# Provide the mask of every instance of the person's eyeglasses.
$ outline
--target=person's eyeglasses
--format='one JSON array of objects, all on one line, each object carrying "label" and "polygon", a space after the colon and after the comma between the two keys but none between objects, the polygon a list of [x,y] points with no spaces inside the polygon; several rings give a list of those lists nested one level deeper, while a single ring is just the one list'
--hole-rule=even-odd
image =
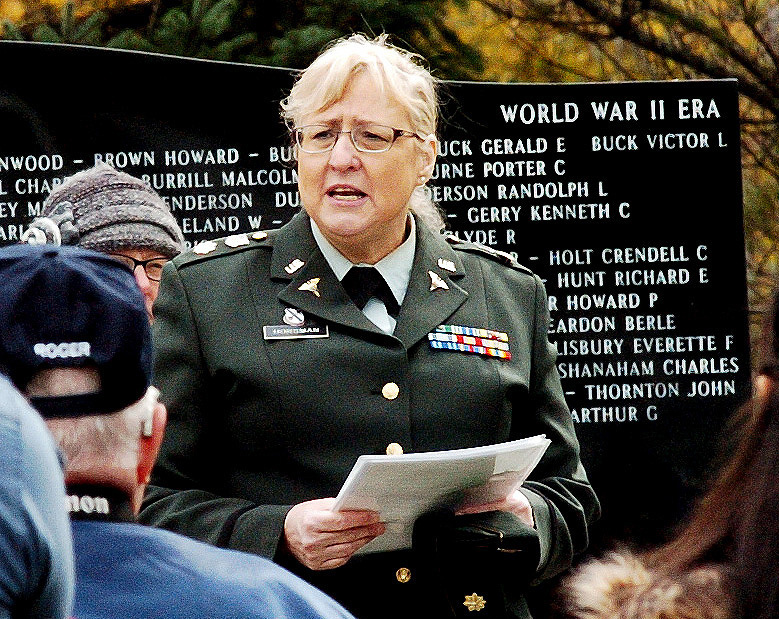
[{"label": "person's eyeglasses", "polygon": [[413,132],[377,124],[367,124],[355,126],[350,130],[340,130],[328,125],[318,124],[313,124],[300,127],[294,129],[294,138],[297,145],[304,152],[314,154],[327,152],[333,149],[341,133],[348,133],[354,146],[357,151],[371,153],[379,153],[388,151],[399,137],[413,137],[423,140],[421,136]]},{"label": "person's eyeglasses", "polygon": [[137,267],[142,266],[148,279],[152,281],[160,281],[164,265],[170,260],[162,257],[157,257],[145,260],[140,260],[121,254],[111,253],[110,256],[118,260],[126,265],[134,272]]}]

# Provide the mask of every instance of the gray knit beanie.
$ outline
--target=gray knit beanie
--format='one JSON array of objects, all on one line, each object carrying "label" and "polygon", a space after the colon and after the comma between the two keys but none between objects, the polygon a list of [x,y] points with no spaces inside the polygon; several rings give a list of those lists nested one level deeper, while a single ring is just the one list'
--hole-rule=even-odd
[{"label": "gray knit beanie", "polygon": [[[132,249],[152,249],[171,259],[182,251],[184,241],[182,231],[165,203],[147,182],[115,169],[108,164],[101,162],[91,168],[70,176],[47,197],[42,208],[43,218],[61,219],[62,213],[72,213],[73,242],[79,246],[97,251],[108,252],[123,248]],[[64,234],[61,242],[68,244]]]}]

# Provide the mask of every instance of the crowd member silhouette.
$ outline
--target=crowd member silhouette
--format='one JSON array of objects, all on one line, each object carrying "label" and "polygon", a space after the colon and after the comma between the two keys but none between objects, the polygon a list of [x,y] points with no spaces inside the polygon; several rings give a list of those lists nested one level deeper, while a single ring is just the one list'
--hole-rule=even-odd
[{"label": "crowd member silhouette", "polygon": [[183,250],[183,234],[167,205],[148,183],[102,162],[66,178],[63,183],[54,188],[43,204],[41,217],[35,219],[22,239],[29,244],[52,243],[56,245],[74,245],[106,253],[127,265],[131,269],[144,296],[148,317],[153,320],[153,305],[158,293],[163,264]]},{"label": "crowd member silhouette", "polygon": [[758,349],[760,358],[752,399],[734,414],[728,432],[738,438],[735,450],[676,537],[662,547],[639,554],[616,551],[601,559],[584,564],[566,581],[561,590],[561,616],[579,619],[766,619],[779,617],[779,487],[776,481],[779,470],[779,298],[777,294],[765,321]]},{"label": "crowd member silhouette", "polygon": [[[0,376],[0,619],[32,619],[37,618],[68,619],[72,605],[74,581],[71,535],[67,514],[62,508],[65,498],[63,475],[54,444],[43,420],[5,376]],[[4,329],[11,330],[9,323],[4,321]],[[0,373],[5,370],[0,362]]]},{"label": "crowd member silhouette", "polygon": [[[167,413],[151,383],[152,361],[151,333],[145,303],[131,273],[117,261],[104,254],[75,247],[17,245],[0,249],[0,278],[3,282],[3,294],[0,298],[0,322],[5,325],[0,344],[0,362],[12,380],[42,414],[65,459],[66,500],[60,487],[55,501],[64,516],[66,504],[71,517],[76,573],[74,615],[80,619],[147,619],[151,617],[181,618],[348,619],[350,615],[324,594],[272,562],[253,555],[217,548],[170,532],[141,525],[134,521],[163,435]],[[45,545],[40,550],[26,558],[42,572],[58,573],[44,555]],[[41,581],[31,577],[26,586],[31,590]],[[58,617],[56,613],[42,612],[34,617]],[[13,483],[4,475],[2,484]]]}]

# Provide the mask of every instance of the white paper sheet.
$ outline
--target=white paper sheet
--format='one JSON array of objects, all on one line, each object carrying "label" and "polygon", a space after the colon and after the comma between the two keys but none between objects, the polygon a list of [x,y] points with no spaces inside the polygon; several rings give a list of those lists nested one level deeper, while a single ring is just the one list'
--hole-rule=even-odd
[{"label": "white paper sheet", "polygon": [[515,441],[466,449],[394,455],[364,455],[359,457],[338,495],[333,509],[342,511],[367,509],[379,512],[387,527],[387,531],[357,552],[374,552],[410,548],[414,522],[422,514],[441,507],[485,503],[502,500],[520,486],[540,460],[551,441],[542,434]]}]

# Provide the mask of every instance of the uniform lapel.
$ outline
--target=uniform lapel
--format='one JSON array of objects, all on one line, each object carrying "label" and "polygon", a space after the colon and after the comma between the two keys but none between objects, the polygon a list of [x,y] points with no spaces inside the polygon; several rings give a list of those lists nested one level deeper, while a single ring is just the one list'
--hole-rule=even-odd
[{"label": "uniform lapel", "polygon": [[[307,215],[300,213],[274,235],[271,268],[271,278],[290,282],[278,295],[280,301],[329,322],[384,335],[354,304],[344,290],[314,240]],[[461,260],[439,233],[433,232],[417,219],[417,247],[408,288],[398,319],[394,334],[408,349],[449,318],[466,300],[468,293],[455,282],[465,275]],[[439,278],[443,285],[432,283]],[[303,266],[292,267],[301,261]]]},{"label": "uniform lapel", "polygon": [[402,305],[394,335],[402,341],[406,348],[410,348],[439,325],[445,322],[466,300],[468,293],[455,282],[465,275],[463,264],[457,255],[441,235],[432,231],[417,218],[418,239],[415,257],[408,289]]},{"label": "uniform lapel", "polygon": [[[354,304],[344,290],[318,247],[311,231],[308,217],[302,213],[297,215],[275,235],[271,268],[271,278],[289,281],[289,283],[278,295],[279,300],[304,312],[330,322],[377,333],[382,333]],[[293,268],[302,262],[302,266]]]}]

